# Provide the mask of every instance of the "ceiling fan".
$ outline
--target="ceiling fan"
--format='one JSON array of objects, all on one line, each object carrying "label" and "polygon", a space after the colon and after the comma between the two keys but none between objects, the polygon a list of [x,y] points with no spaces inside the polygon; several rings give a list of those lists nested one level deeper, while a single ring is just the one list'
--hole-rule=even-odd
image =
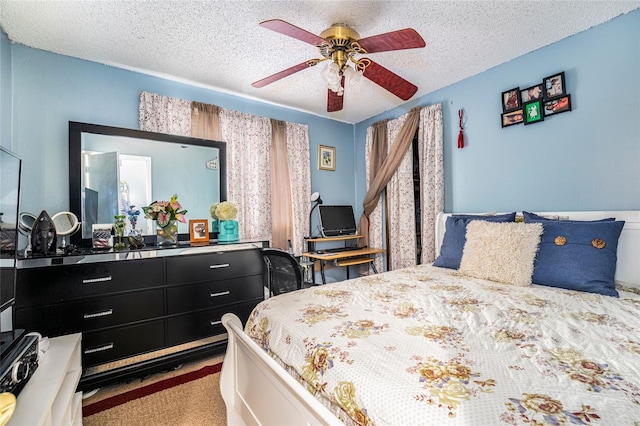
[{"label": "ceiling fan", "polygon": [[327,112],[340,111],[343,107],[343,97],[345,81],[354,84],[364,76],[365,77],[403,100],[408,100],[415,94],[418,88],[410,82],[368,58],[357,58],[357,55],[415,48],[425,47],[425,41],[412,27],[364,38],[360,38],[357,32],[345,24],[334,24],[318,36],[305,30],[279,19],[261,21],[260,26],[316,46],[322,57],[321,59],[311,59],[252,83],[253,87],[260,88],[300,71],[314,66],[323,61],[330,61],[322,71],[322,76],[328,86]]}]

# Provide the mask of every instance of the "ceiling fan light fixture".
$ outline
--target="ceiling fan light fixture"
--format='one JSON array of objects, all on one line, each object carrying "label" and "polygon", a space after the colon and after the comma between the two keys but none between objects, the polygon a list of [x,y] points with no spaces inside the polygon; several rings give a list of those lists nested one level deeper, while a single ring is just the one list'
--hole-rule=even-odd
[{"label": "ceiling fan light fixture", "polygon": [[343,86],[342,88],[341,83],[342,82],[338,81],[337,82],[329,84],[328,83],[328,88],[339,95],[342,95],[344,91]]},{"label": "ceiling fan light fixture", "polygon": [[339,85],[341,79],[340,70],[338,66],[335,62],[331,62],[326,65],[322,70],[321,75],[324,80],[329,86],[337,84]]},{"label": "ceiling fan light fixture", "polygon": [[357,86],[360,81],[362,80],[363,76],[363,72],[361,71],[357,71],[348,65],[343,72],[344,74],[346,83],[351,87]]},{"label": "ceiling fan light fixture", "polygon": [[327,66],[322,68],[320,74],[327,86],[327,112],[342,111],[344,86],[352,87],[365,78],[405,101],[409,100],[417,91],[417,86],[368,58],[357,58],[361,55],[407,49],[423,48],[426,44],[420,35],[412,28],[407,28],[367,37],[362,39],[357,32],[346,24],[334,24],[318,36],[280,19],[274,19],[261,22],[260,26],[299,40],[316,47],[323,59],[311,59],[253,83],[253,87],[260,88],[327,60]]}]

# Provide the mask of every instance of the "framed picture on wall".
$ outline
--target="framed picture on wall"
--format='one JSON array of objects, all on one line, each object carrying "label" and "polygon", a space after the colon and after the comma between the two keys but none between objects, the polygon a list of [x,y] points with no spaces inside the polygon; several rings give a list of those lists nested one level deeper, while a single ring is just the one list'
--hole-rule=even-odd
[{"label": "framed picture on wall", "polygon": [[194,220],[189,220],[190,243],[209,243],[209,237],[208,220],[204,219],[196,219]]},{"label": "framed picture on wall", "polygon": [[502,92],[502,104],[503,112],[509,112],[522,107],[520,91],[519,87],[518,87]]},{"label": "framed picture on wall", "polygon": [[564,112],[571,111],[571,100],[570,93],[566,95],[555,99],[549,100],[544,102],[544,115],[546,116],[555,115]]},{"label": "framed picture on wall", "polygon": [[544,113],[542,104],[542,100],[537,100],[524,104],[523,108],[524,112],[524,124],[526,125],[535,123],[540,122],[544,120]]},{"label": "framed picture on wall", "polygon": [[520,109],[506,113],[501,114],[501,120],[502,128],[514,125],[523,123],[524,119],[523,113],[523,109],[521,107]]},{"label": "framed picture on wall", "polygon": [[566,94],[565,79],[564,71],[557,74],[552,75],[543,79],[544,91],[544,99],[549,99],[561,96]]},{"label": "framed picture on wall", "polygon": [[543,98],[543,84],[541,83],[534,86],[529,87],[521,91],[521,101],[523,104],[529,102]]},{"label": "framed picture on wall", "polygon": [[335,147],[319,145],[318,150],[318,169],[320,170],[335,171],[336,161],[336,151]]}]

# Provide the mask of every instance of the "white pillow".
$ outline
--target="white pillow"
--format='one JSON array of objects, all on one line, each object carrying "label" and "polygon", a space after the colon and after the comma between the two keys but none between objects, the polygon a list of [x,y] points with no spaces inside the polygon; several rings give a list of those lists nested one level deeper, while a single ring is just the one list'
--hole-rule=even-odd
[{"label": "white pillow", "polygon": [[519,286],[527,286],[531,284],[534,263],[544,226],[540,223],[492,222],[477,220],[473,220],[467,225],[466,238],[459,270],[464,275]]}]

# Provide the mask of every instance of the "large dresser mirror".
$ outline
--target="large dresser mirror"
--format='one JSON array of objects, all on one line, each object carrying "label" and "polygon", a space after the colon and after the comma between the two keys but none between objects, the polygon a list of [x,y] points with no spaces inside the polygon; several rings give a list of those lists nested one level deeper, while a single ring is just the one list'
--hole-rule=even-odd
[{"label": "large dresser mirror", "polygon": [[[85,247],[91,246],[92,224],[113,224],[115,215],[124,215],[128,231],[134,226],[143,236],[150,237],[155,235],[155,224],[144,217],[142,207],[150,205],[154,201],[168,200],[176,193],[183,208],[187,210],[186,219],[211,219],[209,209],[212,204],[226,200],[226,144],[222,142],[85,123],[69,122],[69,185],[70,209],[81,221],[80,231],[71,236],[71,243]],[[177,223],[181,239],[189,240],[188,224]]]}]

